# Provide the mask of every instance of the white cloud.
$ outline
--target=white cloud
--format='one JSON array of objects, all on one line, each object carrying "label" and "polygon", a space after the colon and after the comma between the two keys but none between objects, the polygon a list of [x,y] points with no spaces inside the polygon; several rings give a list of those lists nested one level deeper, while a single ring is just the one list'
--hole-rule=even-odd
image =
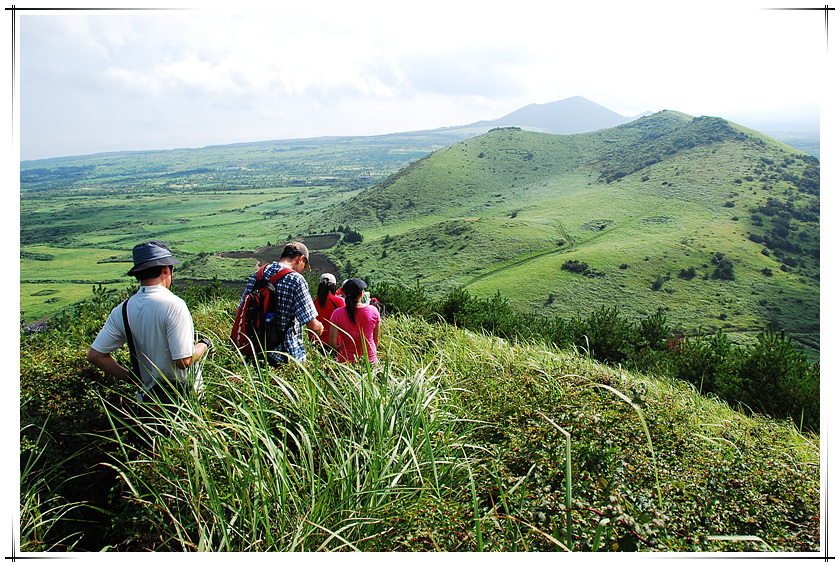
[{"label": "white cloud", "polygon": [[123,91],[123,96],[133,97],[134,98],[141,97],[147,94],[154,96],[159,92],[159,85],[146,74],[118,68],[105,68],[101,75],[101,86],[104,88],[114,88],[115,91]]},{"label": "white cloud", "polygon": [[[476,2],[429,2],[396,8],[390,4],[321,4],[261,13],[248,4],[183,11],[22,16],[21,37],[22,150],[26,157],[40,157],[44,151],[75,153],[104,150],[104,139],[92,125],[78,134],[75,146],[46,150],[62,129],[78,128],[76,100],[95,100],[103,113],[115,110],[101,121],[122,133],[122,149],[148,149],[137,145],[149,138],[132,115],[132,108],[156,108],[155,147],[178,147],[207,133],[207,143],[224,143],[224,132],[207,124],[228,124],[230,140],[339,134],[370,134],[435,127],[498,117],[522,106],[581,95],[625,115],[666,108],[697,114],[759,106],[770,107],[817,100],[816,88],[808,88],[820,71],[819,51],[823,28],[820,14],[761,11],[757,2],[709,2],[689,8],[665,2],[546,3],[524,0],[503,9]],[[167,132],[166,124],[180,125]]]}]

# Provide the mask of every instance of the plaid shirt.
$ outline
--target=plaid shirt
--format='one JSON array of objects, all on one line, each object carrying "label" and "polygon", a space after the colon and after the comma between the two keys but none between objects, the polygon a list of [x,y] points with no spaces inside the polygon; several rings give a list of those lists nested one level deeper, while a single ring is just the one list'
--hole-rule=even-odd
[{"label": "plaid shirt", "polygon": [[[317,317],[317,311],[309,291],[309,287],[304,277],[296,272],[292,272],[281,278],[276,287],[278,304],[275,317],[279,318],[278,322],[280,330],[289,325],[290,316],[294,319],[280,345],[270,345],[267,355],[270,360],[276,363],[283,363],[288,361],[287,357],[280,353],[286,353],[290,356],[300,361],[304,361],[306,357],[303,341],[301,325],[304,325]],[[284,267],[276,261],[265,267],[264,277],[269,278],[279,272]],[[249,279],[240,302],[240,306],[245,296],[251,291],[256,283],[256,271]]]}]

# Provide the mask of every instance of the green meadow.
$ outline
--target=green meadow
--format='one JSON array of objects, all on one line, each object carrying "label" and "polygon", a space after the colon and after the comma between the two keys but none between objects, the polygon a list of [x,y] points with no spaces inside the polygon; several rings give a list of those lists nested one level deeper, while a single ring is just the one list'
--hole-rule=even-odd
[{"label": "green meadow", "polygon": [[[184,150],[84,156],[21,163],[20,303],[22,323],[52,317],[43,332],[21,333],[21,551],[497,551],[818,552],[821,543],[819,357],[819,161],[786,145],[721,119],[663,112],[613,129],[563,137],[504,128],[460,142],[450,134],[279,141]],[[315,270],[365,278],[385,302],[379,366],[346,366],[310,346],[307,362],[274,369],[245,362],[227,341],[239,294],[233,289],[290,238],[307,241],[322,261]],[[94,370],[84,357],[107,312],[132,292],[131,247],[146,239],[164,239],[179,259],[175,291],[187,301],[198,330],[218,345],[203,367],[207,391],[185,401],[179,415],[140,423],[129,408],[136,388]],[[153,435],[154,425],[170,429],[170,438]]]},{"label": "green meadow", "polygon": [[[819,170],[817,161],[767,137],[717,119],[695,119],[667,111],[624,126],[590,134],[555,136],[502,128],[433,153],[376,186],[321,214],[361,228],[367,238],[363,245],[339,245],[334,256],[372,279],[409,284],[416,282],[441,293],[460,286],[485,298],[498,291],[524,313],[535,311],[564,316],[586,314],[598,306],[615,306],[641,317],[663,308],[686,334],[725,332],[750,335],[772,324],[793,334],[804,346],[819,349]],[[569,261],[588,265],[589,275],[563,269]],[[721,260],[733,268],[724,279],[716,269]]]},{"label": "green meadow", "polygon": [[[178,258],[185,261],[184,273],[196,279],[230,279],[246,277],[253,263],[217,257],[219,253],[240,250],[251,250],[299,235],[294,224],[285,219],[306,215],[323,204],[339,202],[343,196],[323,187],[275,188],[195,192],[185,188],[171,188],[163,195],[150,191],[130,192],[120,197],[104,197],[101,189],[76,192],[71,196],[54,196],[44,200],[41,195],[24,195],[21,200],[21,310],[25,322],[37,320],[90,295],[91,286],[102,283],[112,286],[132,283],[134,279],[125,275],[131,266],[131,247],[145,239],[161,239],[167,242]],[[208,265],[207,255],[214,256]],[[304,198],[312,204],[301,203]]]},{"label": "green meadow", "polygon": [[[414,136],[306,140],[28,162],[21,172],[21,312],[28,323],[76,302],[96,282],[129,282],[126,263],[97,264],[108,257],[127,259],[131,246],[145,239],[162,238],[185,260],[178,278],[235,282],[249,275],[255,263],[222,257],[224,252],[255,249],[287,240],[352,228],[363,236],[363,242],[341,242],[325,252],[341,276],[357,275],[375,282],[417,285],[439,295],[461,286],[485,298],[499,291],[520,311],[562,316],[584,315],[599,306],[615,306],[640,319],[662,307],[685,334],[724,332],[749,336],[771,324],[814,352],[819,350],[819,161],[773,139],[723,120],[665,111],[622,126],[586,134],[559,136],[504,128],[454,143]],[[716,271],[721,260],[732,269],[722,279]],[[587,268],[587,273],[566,270],[570,261]]]}]

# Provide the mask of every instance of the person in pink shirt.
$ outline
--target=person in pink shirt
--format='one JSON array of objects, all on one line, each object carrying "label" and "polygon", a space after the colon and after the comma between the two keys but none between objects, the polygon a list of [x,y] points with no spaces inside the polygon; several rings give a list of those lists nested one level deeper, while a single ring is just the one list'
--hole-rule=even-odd
[{"label": "person in pink shirt", "polygon": [[[338,362],[345,362],[354,363],[357,359],[364,356],[364,349],[366,344],[369,362],[378,362],[377,350],[380,327],[380,313],[374,306],[364,304],[362,298],[366,286],[365,282],[358,278],[351,278],[344,283],[342,287],[346,305],[335,310],[330,318],[331,326],[329,340],[329,346],[338,349]],[[362,340],[362,334],[365,338],[364,344]]]}]

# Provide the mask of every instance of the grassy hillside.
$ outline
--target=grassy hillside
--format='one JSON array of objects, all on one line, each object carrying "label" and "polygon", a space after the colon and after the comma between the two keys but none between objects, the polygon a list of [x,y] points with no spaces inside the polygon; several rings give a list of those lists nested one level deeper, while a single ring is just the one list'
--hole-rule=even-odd
[{"label": "grassy hillside", "polygon": [[104,292],[62,317],[55,330],[21,337],[21,550],[161,550],[278,551],[352,550],[375,551],[749,551],[815,552],[820,545],[819,437],[799,433],[793,425],[736,412],[685,383],[604,366],[573,350],[555,350],[536,340],[521,343],[402,315],[383,318],[380,368],[347,367],[312,351],[305,365],[263,370],[242,363],[225,342],[236,299],[203,290],[182,290],[200,332],[214,339],[218,349],[204,366],[205,400],[190,400],[181,418],[162,421],[174,431],[171,438],[156,437],[153,449],[143,443],[144,429],[132,434],[117,422],[135,423],[123,412],[134,391],[91,368],[83,358],[106,313],[125,295]]},{"label": "grassy hillside", "polygon": [[[461,286],[485,297],[499,291],[523,311],[535,310],[565,316],[588,312],[595,305],[616,306],[631,313],[651,314],[661,307],[688,333],[707,332],[753,333],[770,323],[791,333],[803,344],[819,349],[819,161],[760,134],[719,119],[666,111],[609,130],[569,136],[556,136],[505,128],[437,150],[378,184],[313,217],[313,226],[347,224],[366,235],[363,245],[341,245],[330,253],[342,264],[377,281],[420,282],[429,289],[441,292]],[[586,265],[588,272],[563,269]]]},{"label": "grassy hillside", "polygon": [[611,129],[565,137],[504,128],[427,153],[429,138],[410,136],[284,141],[178,151],[96,156],[27,162],[21,170],[21,309],[28,323],[86,297],[96,284],[132,283],[126,276],[133,244],[148,238],[164,238],[184,261],[179,278],[241,282],[253,270],[255,259],[230,259],[224,252],[252,250],[286,240],[351,227],[364,235],[362,244],[342,244],[325,251],[341,274],[426,287],[438,294],[460,286],[487,298],[499,290],[520,310],[567,317],[586,314],[597,306],[618,306],[624,313],[641,317],[662,308],[687,335],[725,330],[737,339],[772,324],[811,348],[819,350],[819,162],[767,137],[719,119],[663,112]]},{"label": "grassy hillside", "polygon": [[182,277],[238,281],[250,274],[254,262],[233,262],[219,253],[253,249],[303,235],[301,227],[312,213],[339,202],[430,152],[470,134],[425,132],[381,136],[285,140],[166,151],[102,154],[21,162],[20,185],[21,309],[25,323],[35,321],[90,295],[92,285],[133,281],[124,274],[130,267],[131,246],[148,238],[166,239],[179,258],[190,261],[181,268]]}]

